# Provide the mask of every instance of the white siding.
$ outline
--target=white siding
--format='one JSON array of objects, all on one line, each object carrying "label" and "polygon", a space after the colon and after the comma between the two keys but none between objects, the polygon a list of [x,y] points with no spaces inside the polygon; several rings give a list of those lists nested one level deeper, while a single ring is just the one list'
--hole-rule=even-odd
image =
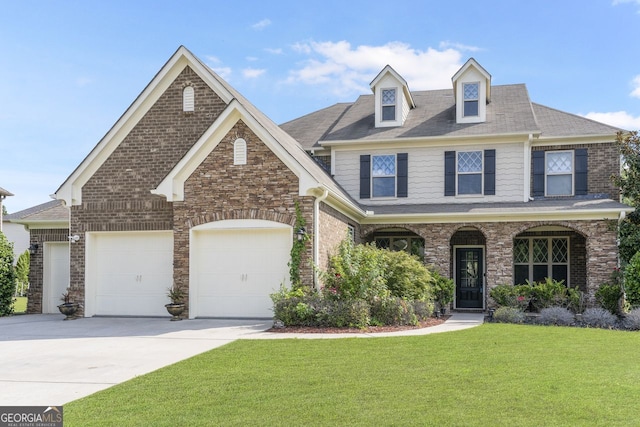
[{"label": "white siding", "polygon": [[[523,160],[523,143],[510,143],[509,144],[465,145],[430,147],[381,149],[352,151],[335,151],[335,178],[346,190],[353,197],[360,202],[369,205],[404,204],[502,202],[522,201],[524,189]],[[444,197],[444,151],[473,151],[486,149],[496,149],[496,194],[492,196],[466,196]],[[395,154],[408,152],[408,197],[389,200],[360,199],[359,192],[360,155]]]}]

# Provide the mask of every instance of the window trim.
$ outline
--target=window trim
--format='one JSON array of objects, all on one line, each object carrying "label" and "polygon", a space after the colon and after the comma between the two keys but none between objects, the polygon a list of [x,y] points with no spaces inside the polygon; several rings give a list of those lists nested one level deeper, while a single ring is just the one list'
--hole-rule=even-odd
[{"label": "window trim", "polygon": [[[565,265],[567,269],[567,278],[565,282],[565,286],[570,287],[571,279],[571,241],[570,236],[528,236],[524,237],[518,237],[514,238],[514,249],[516,240],[528,240],[528,263],[516,262],[515,257],[515,250],[513,257],[513,282],[516,286],[516,266],[522,266],[524,265],[528,267],[528,276],[526,280],[533,281],[533,270],[535,265],[545,265],[541,263],[534,263],[533,256],[533,240],[547,240],[547,277],[552,277],[554,266]],[[566,241],[566,263],[553,262],[553,239],[561,239]]]},{"label": "window trim", "polygon": [[[397,88],[393,87],[394,88],[381,88],[380,95],[381,114],[380,119],[381,122],[392,122],[397,121],[397,115],[398,93]],[[384,99],[384,92],[390,90],[394,92],[394,104],[385,104]],[[393,119],[385,119],[384,110],[385,112],[385,107],[393,107]]]},{"label": "window trim", "polygon": [[[544,159],[544,185],[545,197],[569,197],[575,195],[575,176],[576,172],[575,155],[575,150],[545,150]],[[548,176],[566,176],[570,174],[564,173],[549,173],[548,168],[547,157],[549,153],[553,154],[564,153],[570,153],[571,157],[571,192],[568,194],[549,194],[549,187]]]},{"label": "window trim", "polygon": [[[481,84],[478,80],[478,82],[462,82],[462,103],[463,101],[462,116],[463,118],[468,117],[480,117],[480,98]],[[465,96],[465,85],[477,85],[477,94],[478,92],[477,98],[473,99],[467,99]],[[466,114],[466,102],[476,102],[476,108],[477,114]]]},{"label": "window trim", "polygon": [[[465,151],[456,151],[455,158],[455,170],[456,178],[455,180],[456,196],[465,197],[473,197],[484,196],[484,183],[485,161],[485,156],[484,150],[469,150]],[[458,161],[460,154],[465,153],[474,153],[476,152],[480,153],[482,165],[481,166],[481,170],[476,172],[458,172]],[[459,193],[459,175],[480,175],[480,192],[476,193]]]},{"label": "window trim", "polygon": [[[370,191],[371,199],[393,199],[397,198],[398,172],[398,156],[397,152],[392,154],[371,154],[370,175]],[[395,172],[393,176],[389,175],[385,175],[377,176],[374,173],[374,157],[382,157],[384,156],[393,156],[395,164],[394,171]],[[374,193],[374,180],[377,178],[389,178],[394,177],[393,191],[393,195],[377,196]]]}]

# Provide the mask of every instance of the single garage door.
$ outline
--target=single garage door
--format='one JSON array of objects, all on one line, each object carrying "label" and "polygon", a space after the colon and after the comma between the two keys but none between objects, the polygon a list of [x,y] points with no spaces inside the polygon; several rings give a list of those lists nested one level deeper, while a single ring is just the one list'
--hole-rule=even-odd
[{"label": "single garage door", "polygon": [[292,228],[287,225],[268,221],[250,220],[230,220],[217,222],[214,229],[195,229],[192,235],[191,280],[193,316],[202,317],[269,318],[273,317],[272,302],[269,295],[278,289],[282,283],[288,283],[288,264],[292,242]]},{"label": "single garage door", "polygon": [[88,238],[87,269],[88,304],[87,315],[168,316],[164,307],[169,301],[166,295],[173,282],[173,232],[133,232],[115,233],[91,233]]}]

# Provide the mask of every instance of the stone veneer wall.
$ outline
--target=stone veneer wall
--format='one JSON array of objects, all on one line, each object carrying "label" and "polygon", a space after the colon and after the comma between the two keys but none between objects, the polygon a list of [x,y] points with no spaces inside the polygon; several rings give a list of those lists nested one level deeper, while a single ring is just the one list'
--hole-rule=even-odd
[{"label": "stone veneer wall", "polygon": [[[299,182],[297,176],[240,120],[185,182],[184,189],[184,202],[174,202],[174,282],[188,293],[189,287],[189,245],[190,229],[195,226],[210,222],[228,219],[262,219],[283,223],[294,226],[296,218],[295,203],[298,202],[306,223],[307,233],[313,234],[313,197],[302,197],[298,196]],[[304,284],[311,285],[313,281],[313,270],[310,264],[313,256],[312,244],[309,244],[302,260],[301,278]],[[244,138],[247,144],[247,165],[234,165],[233,143],[238,138]]]},{"label": "stone veneer wall", "polygon": [[[573,150],[583,148],[588,149],[588,194],[606,194],[613,200],[619,200],[620,195],[619,190],[611,181],[611,175],[620,173],[620,153],[614,142],[609,143],[589,144],[582,144],[555,146],[537,146],[532,148],[532,151],[548,151]],[[533,191],[533,174],[531,177],[531,191]],[[533,171],[533,160],[532,158],[531,170]]]},{"label": "stone veneer wall", "polygon": [[[72,245],[70,253],[71,261],[70,281],[74,298],[84,302],[85,232],[97,231],[173,230],[173,206],[162,197],[150,193],[210,126],[227,106],[190,67],[186,67],[124,139],[111,155],[82,188],[82,205],[71,207],[70,232],[81,236],[80,240]],[[183,112],[182,96],[183,88],[189,85],[194,87],[195,112]]]},{"label": "stone veneer wall", "polygon": [[451,264],[451,240],[458,229],[475,226],[486,238],[486,249],[485,253],[487,270],[486,284],[488,293],[495,285],[513,282],[513,240],[519,234],[531,228],[540,226],[557,225],[569,228],[586,238],[582,241],[577,237],[571,249],[579,253],[581,249],[579,245],[584,244],[585,259],[578,258],[574,261],[585,264],[585,275],[581,276],[572,269],[572,274],[576,275],[575,280],[584,280],[589,299],[593,301],[594,294],[600,284],[608,281],[612,272],[617,266],[618,254],[616,239],[615,223],[607,220],[598,221],[514,222],[504,223],[500,222],[468,224],[461,223],[453,224],[406,224],[366,225],[362,226],[362,235],[365,237],[377,230],[392,226],[407,228],[425,239],[425,264],[433,266],[446,277],[452,277]]},{"label": "stone veneer wall", "polygon": [[38,249],[36,253],[31,255],[30,262],[28,300],[27,313],[42,313],[44,261],[44,242],[68,242],[69,230],[65,229],[34,229],[30,230],[30,245],[34,244],[38,244]]},{"label": "stone veneer wall", "polygon": [[361,243],[359,224],[325,203],[320,203],[320,210],[319,231],[320,235],[318,267],[324,270],[328,267],[328,261],[330,256],[334,254],[334,250],[343,239],[347,237],[348,229],[348,225],[354,226],[355,238],[356,243]]}]

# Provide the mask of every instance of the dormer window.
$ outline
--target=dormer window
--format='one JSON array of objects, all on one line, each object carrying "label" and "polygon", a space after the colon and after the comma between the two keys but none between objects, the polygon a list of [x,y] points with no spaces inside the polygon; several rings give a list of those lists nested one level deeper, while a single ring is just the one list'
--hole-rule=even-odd
[{"label": "dormer window", "polygon": [[463,83],[464,108],[464,112],[463,113],[464,117],[477,116],[479,115],[479,82],[473,83]]},{"label": "dormer window", "polygon": [[382,121],[396,121],[396,89],[382,89]]}]

